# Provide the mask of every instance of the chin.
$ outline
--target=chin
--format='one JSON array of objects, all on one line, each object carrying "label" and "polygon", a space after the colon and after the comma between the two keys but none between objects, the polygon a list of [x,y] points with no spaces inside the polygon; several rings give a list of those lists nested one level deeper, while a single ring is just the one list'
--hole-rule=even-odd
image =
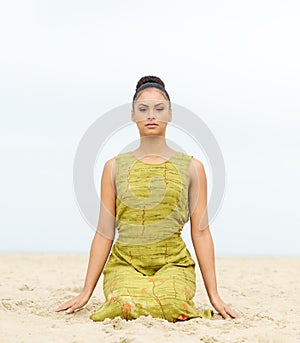
[{"label": "chin", "polygon": [[161,136],[162,134],[163,133],[159,131],[153,132],[147,132],[146,131],[142,132],[142,135],[145,136]]}]

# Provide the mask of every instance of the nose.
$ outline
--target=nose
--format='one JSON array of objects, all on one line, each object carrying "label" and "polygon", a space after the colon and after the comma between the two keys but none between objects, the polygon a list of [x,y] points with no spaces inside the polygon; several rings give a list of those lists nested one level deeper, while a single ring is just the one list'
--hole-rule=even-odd
[{"label": "nose", "polygon": [[154,110],[155,109],[151,108],[150,107],[148,115],[148,119],[152,118],[156,118],[156,116],[154,114]]}]

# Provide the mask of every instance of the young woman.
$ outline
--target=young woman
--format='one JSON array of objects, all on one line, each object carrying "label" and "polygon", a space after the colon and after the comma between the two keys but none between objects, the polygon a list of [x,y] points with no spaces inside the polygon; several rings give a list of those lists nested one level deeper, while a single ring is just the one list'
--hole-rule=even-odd
[{"label": "young woman", "polygon": [[[138,81],[133,99],[131,118],[137,125],[140,136],[140,145],[137,150],[119,154],[105,163],[101,181],[101,200],[98,226],[92,242],[87,273],[83,289],[80,294],[58,307],[55,311],[67,310],[69,314],[85,305],[89,300],[102,272],[104,276],[103,285],[106,300],[99,309],[90,315],[90,319],[98,321],[119,316],[124,319],[135,319],[142,315],[163,318],[172,322],[199,317],[211,319],[214,314],[213,309],[205,309],[197,312],[194,306],[193,298],[196,290],[195,262],[191,256],[181,236],[182,227],[190,219],[192,240],[208,297],[213,307],[225,319],[240,316],[224,303],[217,290],[214,249],[208,221],[207,206],[207,188],[206,175],[202,162],[189,155],[173,150],[166,144],[165,135],[167,124],[172,118],[171,102],[162,80],[154,76],[145,76]],[[118,231],[118,239],[113,243],[116,227]]]}]

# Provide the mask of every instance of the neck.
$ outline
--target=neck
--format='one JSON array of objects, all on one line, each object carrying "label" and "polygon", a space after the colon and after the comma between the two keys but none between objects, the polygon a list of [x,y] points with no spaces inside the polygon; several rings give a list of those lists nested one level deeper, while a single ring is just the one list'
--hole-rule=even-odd
[{"label": "neck", "polygon": [[172,149],[166,144],[166,141],[165,136],[142,136],[140,140],[140,144],[136,152],[143,155],[148,155],[146,154],[153,155],[160,155],[164,156],[170,154],[171,151],[172,153]]}]

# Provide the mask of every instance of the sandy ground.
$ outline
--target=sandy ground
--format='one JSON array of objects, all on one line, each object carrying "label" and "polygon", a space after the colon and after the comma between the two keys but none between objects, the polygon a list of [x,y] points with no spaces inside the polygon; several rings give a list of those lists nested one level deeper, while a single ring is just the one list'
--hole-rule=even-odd
[{"label": "sandy ground", "polygon": [[[1,254],[0,268],[1,272],[0,289],[0,343],[21,342],[91,343],[98,342],[128,343],[135,342],[204,342],[208,343],[219,342],[272,342],[277,343],[300,342],[300,257],[216,257],[216,263],[219,292],[225,302],[240,313],[241,318],[224,320],[217,314],[213,320],[201,318],[194,319],[184,322],[171,323],[165,320],[145,317],[129,321],[123,320],[119,317],[113,320],[107,319],[103,322],[93,322],[88,317],[104,300],[102,288],[103,274],[101,277],[90,301],[82,310],[72,314],[51,311],[56,307],[79,293],[83,284],[88,261],[88,255],[80,254]],[[197,309],[212,308],[207,297],[200,272],[197,265],[197,279],[198,289],[194,300]]]}]

